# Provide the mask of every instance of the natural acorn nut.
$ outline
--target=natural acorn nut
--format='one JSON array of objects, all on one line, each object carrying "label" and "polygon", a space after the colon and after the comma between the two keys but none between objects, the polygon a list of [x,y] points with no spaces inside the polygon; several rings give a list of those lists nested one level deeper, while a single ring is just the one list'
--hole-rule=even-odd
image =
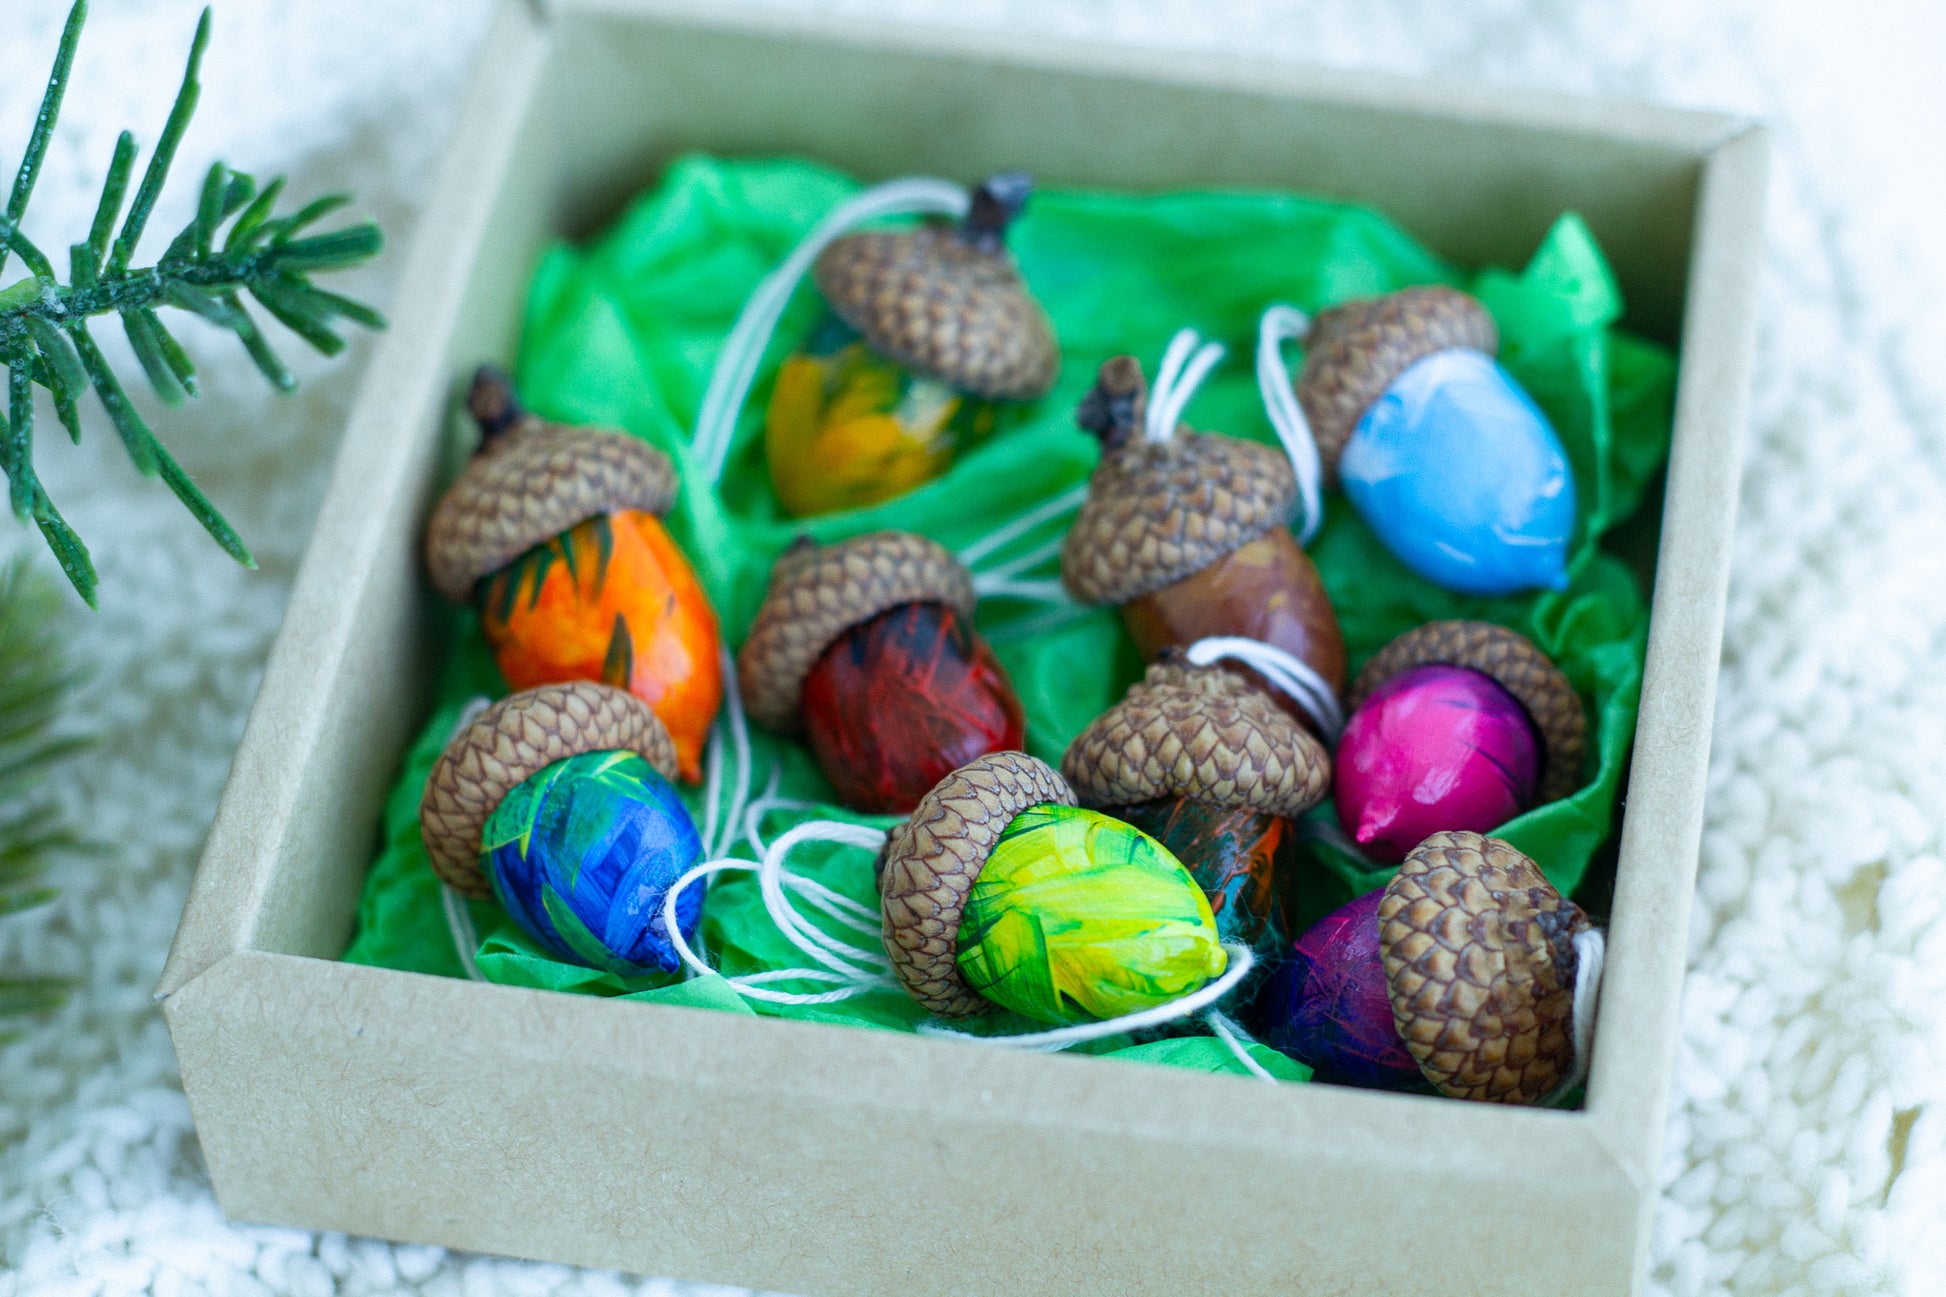
[{"label": "natural acorn nut", "polygon": [[1410,288],[1323,311],[1311,329],[1296,394],[1319,450],[1326,483],[1339,485],[1378,538],[1418,575],[1459,593],[1489,596],[1567,586],[1567,557],[1576,521],[1575,482],[1565,449],[1543,411],[1494,358],[1499,334],[1482,304],[1457,289],[1436,285]]},{"label": "natural acorn nut", "polygon": [[1335,691],[1343,687],[1346,663],[1342,633],[1315,566],[1288,530],[1297,508],[1297,484],[1286,454],[1266,444],[1180,428],[1167,440],[1150,441],[1140,433],[1148,394],[1140,364],[1131,356],[1117,356],[1102,364],[1096,384],[1077,410],[1077,422],[1102,440],[1102,457],[1089,483],[1089,493],[1065,541],[1060,574],[1067,589],[1082,604],[1121,604],[1124,622],[1145,658],[1212,636],[1238,636],[1264,641],[1306,662]]},{"label": "natural acorn nut", "polygon": [[1584,911],[1557,891],[1534,862],[1502,840],[1471,833],[1439,833],[1411,853],[1385,889],[1377,910],[1381,952],[1396,1029],[1427,1079],[1448,1096],[1501,1103],[1537,1103],[1552,1094],[1574,1073],[1575,1061],[1574,998],[1581,962],[1574,938],[1593,927]]},{"label": "natural acorn nut", "polygon": [[1003,752],[979,758],[949,775],[924,797],[907,822],[892,830],[877,865],[886,946],[897,978],[915,1000],[936,1014],[961,1018],[1002,1006],[1044,1022],[1092,1021],[1163,1005],[1197,989],[1221,973],[1227,961],[1206,899],[1182,865],[1154,839],[1103,814],[1075,807],[1072,790],[1055,770],[1022,752]]},{"label": "natural acorn nut", "polygon": [[[554,957],[623,975],[677,972],[683,963],[664,908],[670,887],[703,856],[701,838],[674,785],[675,753],[665,729],[646,704],[625,691],[589,682],[571,682],[518,693],[488,708],[455,736],[434,766],[421,803],[421,830],[435,873],[463,895],[495,894],[513,921]],[[674,922],[684,939],[692,938],[701,919],[702,897],[699,891],[678,898]]]},{"label": "natural acorn nut", "polygon": [[764,602],[738,658],[739,679],[750,716],[764,727],[789,735],[803,733],[843,804],[869,813],[906,813],[946,774],[978,756],[1022,746],[1025,716],[1010,681],[971,620],[975,599],[971,577],[953,553],[925,537],[903,532],[877,532],[828,545],[801,538],[774,566]]},{"label": "natural acorn nut", "polygon": [[468,403],[483,433],[480,450],[432,511],[426,534],[426,562],[436,588],[456,602],[473,601],[502,673],[515,689],[575,679],[598,680],[630,690],[653,707],[671,733],[684,779],[699,779],[701,748],[721,700],[722,686],[716,618],[692,569],[659,520],[675,500],[676,476],[668,458],[649,444],[625,433],[545,422],[520,406],[505,373],[483,365],[475,376]]},{"label": "natural acorn nut", "polygon": [[933,223],[912,230],[859,232],[836,239],[818,258],[813,274],[831,312],[778,370],[765,419],[765,445],[773,486],[784,511],[796,517],[864,507],[896,497],[948,471],[959,450],[992,432],[997,420],[996,402],[1034,400],[1050,390],[1058,365],[1058,350],[1048,317],[1031,296],[1004,242],[1006,229],[1027,198],[1031,183],[1023,173],[993,176],[974,192],[966,218],[956,225]]},{"label": "natural acorn nut", "polygon": [[1279,851],[1290,831],[1287,821],[1322,801],[1331,783],[1331,760],[1323,745],[1260,687],[1228,668],[1190,666],[1176,650],[1165,650],[1162,659],[1114,705],[1088,726],[1067,749],[1061,767],[1083,806],[1099,809],[1158,838],[1188,869],[1209,898],[1222,936],[1253,945],[1271,923],[1276,909],[1275,876]]},{"label": "natural acorn nut", "polygon": [[1563,672],[1529,639],[1515,630],[1483,621],[1449,620],[1426,623],[1397,637],[1371,658],[1360,672],[1348,699],[1355,710],[1347,734],[1358,721],[1356,711],[1385,683],[1416,667],[1439,664],[1469,669],[1484,674],[1518,702],[1533,725],[1544,751],[1538,798],[1543,802],[1564,798],[1579,787],[1587,740],[1587,724],[1580,698]]}]

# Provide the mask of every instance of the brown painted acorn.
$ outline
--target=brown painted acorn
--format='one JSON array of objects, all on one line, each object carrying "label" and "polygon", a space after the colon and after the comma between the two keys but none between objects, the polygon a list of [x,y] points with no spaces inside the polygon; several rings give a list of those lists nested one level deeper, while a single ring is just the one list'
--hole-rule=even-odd
[{"label": "brown painted acorn", "polygon": [[1063,757],[1062,769],[1084,806],[1099,809],[1152,835],[1181,860],[1209,898],[1223,938],[1254,945],[1277,918],[1276,874],[1289,858],[1296,839],[1290,821],[1322,800],[1331,783],[1331,760],[1324,746],[1258,685],[1231,668],[1190,666],[1175,649],[1167,649],[1140,681],[1078,736]]},{"label": "brown painted acorn", "polygon": [[468,402],[483,435],[477,455],[436,505],[427,527],[426,559],[434,585],[451,600],[474,603],[503,675],[515,690],[568,680],[599,680],[630,690],[656,710],[675,743],[683,778],[700,779],[702,746],[723,694],[716,617],[691,567],[660,522],[675,498],[676,477],[668,457],[640,439],[620,432],[545,422],[520,406],[505,373],[484,365],[476,374]]},{"label": "brown painted acorn", "polygon": [[1413,286],[1377,297],[1354,301],[1317,314],[1306,339],[1304,364],[1296,383],[1297,395],[1317,444],[1327,485],[1335,484],[1339,457],[1368,409],[1414,363],[1437,352],[1461,347],[1494,354],[1499,336],[1493,319],[1476,298],[1444,285]]},{"label": "brown painted acorn", "polygon": [[774,488],[785,510],[796,517],[864,507],[896,497],[948,471],[960,449],[992,431],[996,402],[1038,399],[1051,388],[1059,364],[1052,324],[1031,295],[1005,242],[1007,228],[1027,198],[1031,183],[1023,173],[993,176],[974,192],[966,218],[956,225],[930,223],[911,230],[859,232],[835,240],[817,259],[813,277],[831,312],[800,351],[787,358],[778,372],[766,417],[766,450]]},{"label": "brown painted acorn", "polygon": [[1471,833],[1441,833],[1429,838],[1410,854],[1384,891],[1378,910],[1380,948],[1396,1029],[1427,1079],[1449,1096],[1500,1103],[1536,1103],[1552,1094],[1575,1070],[1573,1004],[1581,962],[1574,938],[1593,927],[1584,911],[1557,891],[1533,861],[1502,840]]},{"label": "brown painted acorn", "polygon": [[1239,636],[1263,641],[1302,659],[1336,692],[1344,687],[1346,660],[1342,632],[1316,569],[1288,529],[1297,509],[1297,486],[1290,462],[1281,450],[1256,442],[1179,427],[1168,440],[1147,440],[1141,430],[1148,395],[1140,364],[1131,356],[1117,356],[1102,364],[1096,384],[1077,410],[1077,422],[1102,440],[1102,456],[1062,554],[1062,582],[1083,604],[1119,603],[1125,624],[1145,658],[1211,636]]},{"label": "brown painted acorn", "polygon": [[1023,752],[1002,752],[982,757],[951,773],[925,796],[906,822],[891,831],[877,864],[885,946],[900,984],[924,1007],[942,1016],[965,1017],[1003,1007],[1044,1023],[1082,1022],[1151,1009],[1190,994],[1224,971],[1227,961],[1208,903],[1184,866],[1150,836],[1100,813],[1076,807],[1074,793],[1059,772]]},{"label": "brown painted acorn", "polygon": [[759,724],[783,734],[803,733],[843,804],[870,813],[907,813],[944,775],[978,756],[1020,747],[1024,739],[1024,711],[1003,668],[971,623],[975,598],[970,574],[952,553],[925,537],[903,532],[878,532],[823,546],[805,537],[776,562],[764,602],[738,658],[739,679],[749,713]]},{"label": "brown painted acorn", "polygon": [[1542,746],[1543,759],[1537,800],[1544,802],[1566,796],[1579,787],[1587,740],[1587,724],[1580,698],[1563,672],[1529,638],[1507,627],[1481,621],[1449,620],[1426,623],[1397,637],[1366,662],[1348,696],[1355,713],[1387,683],[1417,668],[1443,665],[1480,672],[1513,697],[1531,721]]}]

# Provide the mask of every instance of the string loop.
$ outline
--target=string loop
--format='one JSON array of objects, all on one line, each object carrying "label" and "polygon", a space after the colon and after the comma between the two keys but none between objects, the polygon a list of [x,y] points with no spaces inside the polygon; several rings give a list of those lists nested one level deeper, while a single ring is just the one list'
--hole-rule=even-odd
[{"label": "string loop", "polygon": [[1289,340],[1302,341],[1310,334],[1311,318],[1293,306],[1277,304],[1267,308],[1260,319],[1256,363],[1258,383],[1265,410],[1294,468],[1302,511],[1302,521],[1298,533],[1300,544],[1309,545],[1323,521],[1321,494],[1322,467],[1319,449],[1283,361],[1282,344]]},{"label": "string loop", "polygon": [[1208,666],[1227,658],[1253,668],[1273,686],[1288,697],[1316,723],[1329,744],[1335,745],[1345,725],[1344,712],[1335,692],[1317,671],[1303,660],[1276,646],[1251,638],[1222,636],[1200,639],[1187,648],[1187,659],[1197,666]]},{"label": "string loop", "polygon": [[1201,342],[1200,335],[1193,328],[1182,328],[1172,337],[1148,395],[1145,416],[1145,440],[1164,443],[1173,437],[1189,401],[1208,374],[1225,354],[1225,346],[1215,341]]}]

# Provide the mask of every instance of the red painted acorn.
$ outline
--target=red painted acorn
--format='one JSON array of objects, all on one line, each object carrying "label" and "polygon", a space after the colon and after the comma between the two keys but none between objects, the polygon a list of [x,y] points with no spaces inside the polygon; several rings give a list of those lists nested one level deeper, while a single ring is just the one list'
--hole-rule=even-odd
[{"label": "red painted acorn", "polygon": [[752,719],[780,733],[802,733],[842,803],[858,811],[907,814],[944,776],[982,755],[1016,749],[1024,744],[1024,711],[1004,670],[971,623],[974,598],[970,576],[952,554],[928,539],[907,533],[883,531],[823,547],[803,539],[773,569],[769,589],[738,660],[739,678]]},{"label": "red painted acorn", "polygon": [[1490,623],[1452,621],[1429,623],[1397,638],[1369,662],[1351,693],[1356,707],[1337,746],[1334,797],[1340,823],[1371,859],[1392,864],[1433,833],[1448,831],[1490,832],[1538,803],[1567,795],[1577,785],[1585,743],[1585,720],[1578,696],[1564,674],[1520,633]]}]

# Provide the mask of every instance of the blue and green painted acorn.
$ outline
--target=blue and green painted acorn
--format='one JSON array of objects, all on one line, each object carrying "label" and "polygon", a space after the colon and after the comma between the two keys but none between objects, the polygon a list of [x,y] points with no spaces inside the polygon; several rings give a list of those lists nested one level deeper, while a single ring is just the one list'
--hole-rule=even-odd
[{"label": "blue and green painted acorn", "polygon": [[1077,806],[1074,792],[1058,771],[1022,752],[1000,752],[969,762],[939,782],[890,836],[877,864],[886,947],[901,984],[920,1004],[943,1017],[969,1017],[1002,1007],[1048,1024],[1102,1020],[1164,1005],[1194,992],[1224,972],[1228,961],[1207,898],[1187,869],[1154,838],[1129,825]]},{"label": "blue and green painted acorn", "polygon": [[[662,914],[667,889],[702,856],[701,837],[675,789],[677,752],[665,727],[648,705],[626,690],[584,680],[527,689],[493,704],[456,733],[432,769],[420,806],[421,832],[433,870],[447,886],[466,897],[496,896],[521,929],[557,958],[624,975],[676,972],[681,965]],[[685,940],[692,939],[701,915],[702,890],[692,888],[677,905],[677,923]]]}]

